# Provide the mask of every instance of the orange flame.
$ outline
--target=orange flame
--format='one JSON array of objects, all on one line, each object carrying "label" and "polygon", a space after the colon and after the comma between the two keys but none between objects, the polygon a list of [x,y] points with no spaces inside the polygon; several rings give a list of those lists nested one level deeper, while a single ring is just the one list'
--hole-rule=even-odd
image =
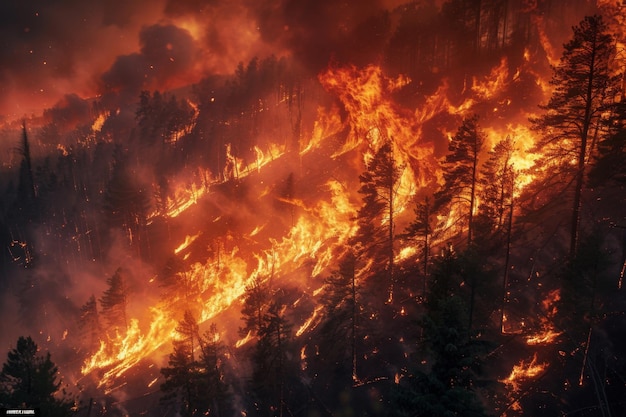
[{"label": "orange flame", "polygon": [[541,325],[543,329],[541,332],[531,335],[526,338],[526,343],[531,345],[552,343],[555,339],[563,333],[560,331],[556,331],[552,322],[558,311],[557,305],[560,300],[560,289],[556,289],[549,292],[546,298],[541,303],[544,315],[541,319]]},{"label": "orange flame", "polygon": [[[281,241],[272,241],[272,251],[262,251],[253,255],[256,266],[245,260],[236,247],[220,256],[220,261],[210,259],[204,264],[198,262],[190,265],[186,274],[196,290],[193,296],[186,294],[184,302],[187,307],[196,306],[199,311],[199,323],[204,322],[218,315],[244,294],[247,283],[256,277],[269,276],[275,271],[290,272],[306,264],[312,264],[312,276],[322,273],[336,257],[336,249],[343,246],[356,230],[351,219],[356,213],[341,185],[335,181],[328,181],[328,201],[323,200],[312,207],[305,207],[302,215],[287,235]],[[164,343],[172,339],[178,322],[168,314],[172,306],[163,304],[149,310],[149,328],[143,332],[137,319],[132,319],[126,333],[107,341],[101,341],[100,349],[86,361],[81,371],[85,375],[97,369],[105,370],[98,386],[107,386],[144,358],[148,358]],[[176,250],[180,252],[194,241],[196,237],[188,237]],[[247,337],[237,342],[237,347],[245,344],[251,337]]]},{"label": "orange flame", "polygon": [[519,392],[521,388],[522,383],[539,375],[544,372],[548,365],[547,363],[538,364],[537,354],[535,353],[531,361],[527,362],[523,360],[518,364],[513,366],[513,368],[509,376],[505,379],[499,381],[504,383],[514,392]]},{"label": "orange flame", "polygon": [[323,305],[318,305],[314,310],[312,314],[302,325],[298,330],[296,333],[296,336],[301,336],[311,325],[318,317],[319,312],[323,309]]}]

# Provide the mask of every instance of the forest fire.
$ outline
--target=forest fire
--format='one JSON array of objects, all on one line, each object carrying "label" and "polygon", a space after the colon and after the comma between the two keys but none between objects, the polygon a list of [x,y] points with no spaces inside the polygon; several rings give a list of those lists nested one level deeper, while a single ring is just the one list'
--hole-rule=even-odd
[{"label": "forest fire", "polygon": [[[107,36],[138,41],[107,63],[77,64],[69,48],[65,67],[57,49],[79,45],[65,35],[42,55],[39,20],[53,19],[48,7],[23,12],[24,42],[15,39],[15,62],[28,62],[31,79],[53,80],[97,69],[89,96],[69,91],[52,107],[19,123],[0,119],[12,147],[0,173],[0,237],[8,250],[0,259],[0,314],[19,321],[1,337],[18,339],[0,373],[0,408],[29,406],[57,415],[173,417],[177,416],[396,415],[525,415],[616,414],[626,392],[622,376],[624,313],[624,200],[626,111],[624,107],[624,9],[605,1],[479,2],[330,2],[163,3],[136,17],[130,4],[123,19],[112,10],[74,11],[78,22],[105,22]],[[70,387],[67,392],[51,388],[36,399],[18,383],[26,378],[15,360],[37,367],[37,387]],[[99,40],[80,23],[87,41]],[[16,85],[25,85],[11,65]],[[51,74],[31,65],[42,61]]]},{"label": "forest fire", "polygon": [[[341,247],[355,230],[349,221],[354,209],[348,201],[339,184],[331,181],[327,184],[331,202],[320,201],[318,205],[307,209],[292,228],[289,234],[280,241],[274,241],[271,249],[254,254],[256,265],[242,257],[236,246],[230,253],[223,253],[219,262],[210,260],[206,264],[194,263],[184,274],[188,277],[187,288],[196,288],[197,298],[191,299],[186,296],[182,301],[189,306],[198,306],[198,318],[202,324],[224,311],[244,293],[247,283],[257,277],[270,277],[274,274],[283,274],[295,269],[306,263],[313,261],[312,272],[313,276],[319,275],[332,261],[336,255],[336,248]],[[98,385],[106,387],[143,359],[150,358],[157,349],[169,341],[176,326],[176,311],[172,311],[166,303],[149,310],[149,331],[142,332],[138,319],[132,319],[125,334],[117,334],[114,339],[100,342],[100,348],[83,366],[81,372],[85,375],[97,369],[106,370]],[[183,252],[199,235],[186,237],[184,242],[175,249],[176,254]],[[318,308],[303,326],[302,334],[317,316]],[[250,335],[236,343],[237,348],[251,339]],[[180,301],[174,301],[171,305],[176,306]]]},{"label": "forest fire", "polygon": [[549,292],[546,298],[541,303],[542,310],[541,323],[542,331],[536,334],[531,335],[526,338],[526,343],[530,345],[547,344],[554,342],[556,338],[560,336],[563,332],[557,331],[554,327],[553,321],[558,311],[557,306],[560,300],[560,289],[556,289]]},{"label": "forest fire", "polygon": [[505,383],[511,390],[514,396],[520,392],[522,385],[530,379],[536,378],[546,371],[548,364],[546,363],[538,363],[537,355],[535,353],[533,357],[530,361],[522,360],[520,363],[514,366],[509,376],[500,382]]}]

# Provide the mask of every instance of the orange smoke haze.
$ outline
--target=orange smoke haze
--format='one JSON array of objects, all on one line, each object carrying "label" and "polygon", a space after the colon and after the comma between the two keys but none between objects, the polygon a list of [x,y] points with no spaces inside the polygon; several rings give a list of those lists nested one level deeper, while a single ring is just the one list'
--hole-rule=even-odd
[{"label": "orange smoke haze", "polygon": [[192,7],[193,1],[171,2],[163,0],[134,2],[110,1],[64,2],[52,5],[44,1],[36,0],[17,4],[0,4],[0,37],[3,43],[0,53],[0,122],[10,122],[17,119],[37,117],[46,109],[52,107],[69,94],[75,94],[83,99],[91,99],[132,87],[132,99],[140,89],[170,89],[188,85],[199,80],[208,73],[231,73],[239,62],[245,62],[258,54],[265,56],[270,52],[260,38],[259,29],[253,14],[240,2],[214,2],[199,9]]}]

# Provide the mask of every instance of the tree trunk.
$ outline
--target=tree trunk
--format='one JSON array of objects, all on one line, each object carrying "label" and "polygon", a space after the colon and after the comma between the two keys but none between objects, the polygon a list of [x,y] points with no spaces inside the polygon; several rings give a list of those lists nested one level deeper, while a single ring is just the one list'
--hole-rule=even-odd
[{"label": "tree trunk", "polygon": [[584,179],[585,165],[587,154],[587,143],[589,131],[591,124],[593,97],[593,86],[595,71],[596,49],[595,37],[592,48],[591,61],[589,67],[589,74],[585,102],[585,112],[581,134],[576,176],[574,194],[571,225],[570,260],[576,256],[579,234],[579,229],[582,191],[584,184]]},{"label": "tree trunk", "polygon": [[472,174],[471,187],[470,204],[468,226],[468,246],[470,246],[472,242],[473,226],[473,221],[475,200],[476,190],[477,172],[478,154],[479,151],[477,142],[479,138],[475,138],[474,148],[474,152],[472,164]]},{"label": "tree trunk", "polygon": [[356,322],[357,316],[356,293],[356,279],[354,269],[351,269],[351,285],[352,301],[351,334],[351,349],[352,371],[352,378],[354,383],[358,380],[357,373],[357,366],[356,343],[356,329],[357,325]]}]

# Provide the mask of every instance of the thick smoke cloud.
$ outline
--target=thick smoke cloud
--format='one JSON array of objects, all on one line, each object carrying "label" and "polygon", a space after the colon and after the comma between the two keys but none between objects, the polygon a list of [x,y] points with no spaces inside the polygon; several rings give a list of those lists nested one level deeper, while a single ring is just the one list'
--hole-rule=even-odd
[{"label": "thick smoke cloud", "polygon": [[129,53],[136,49],[137,30],[143,26],[159,19],[161,14],[160,2],[129,2],[117,0],[108,1],[92,0],[71,0],[60,2],[51,2],[42,0],[0,2],[0,114],[3,119],[12,119],[35,113],[40,113],[42,109],[50,107],[66,94],[76,93],[84,98],[94,94],[98,74],[110,65],[116,56]]},{"label": "thick smoke cloud", "polygon": [[139,36],[141,47],[140,52],[121,56],[117,58],[109,70],[102,75],[101,94],[106,95],[112,92],[128,98],[134,99],[142,89],[149,89],[166,88],[178,80],[182,82],[185,76],[193,67],[196,57],[199,52],[190,34],[185,30],[172,25],[163,25],[157,24],[142,29]]},{"label": "thick smoke cloud", "polygon": [[54,123],[57,130],[62,131],[69,130],[80,124],[89,123],[92,117],[91,109],[89,103],[75,94],[68,94],[64,97],[51,108],[44,111],[44,120],[49,123]]},{"label": "thick smoke cloud", "polygon": [[376,0],[366,0],[359,2],[358,8],[349,2],[338,2],[330,0],[278,0],[273,2],[249,2],[251,9],[255,12],[262,38],[269,43],[282,45],[312,70],[319,71],[330,61],[359,63],[370,62],[374,59],[390,30],[390,25],[382,5]]},{"label": "thick smoke cloud", "polygon": [[266,1],[182,0],[133,1],[73,0],[52,3],[44,0],[31,0],[23,2],[0,2],[0,122],[36,115],[53,106],[69,93],[85,99],[113,91],[117,94],[131,94],[142,88],[165,89],[196,81],[206,75],[231,73],[240,62],[246,62],[255,57],[294,55],[315,73],[330,61],[362,63],[374,59],[391,28],[383,10],[391,4],[381,4],[381,0],[367,0],[356,3],[325,0],[272,0]]}]

